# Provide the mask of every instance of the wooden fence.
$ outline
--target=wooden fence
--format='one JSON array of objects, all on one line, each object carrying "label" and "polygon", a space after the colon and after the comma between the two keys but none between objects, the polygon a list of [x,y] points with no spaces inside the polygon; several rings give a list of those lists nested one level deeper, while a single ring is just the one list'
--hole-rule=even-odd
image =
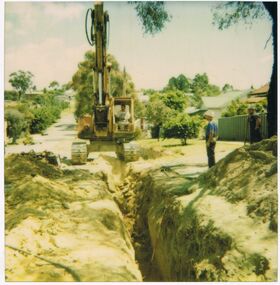
[{"label": "wooden fence", "polygon": [[[228,117],[224,117],[219,119],[218,122],[219,136],[219,140],[232,141],[244,141],[245,139],[245,135],[247,132],[247,142],[249,139],[249,127],[247,122],[248,116],[246,115],[238,115],[240,116]],[[267,138],[267,115],[265,112],[264,114],[260,114],[261,122],[261,130],[262,136],[263,138]],[[246,129],[247,127],[247,131],[246,133]]]}]

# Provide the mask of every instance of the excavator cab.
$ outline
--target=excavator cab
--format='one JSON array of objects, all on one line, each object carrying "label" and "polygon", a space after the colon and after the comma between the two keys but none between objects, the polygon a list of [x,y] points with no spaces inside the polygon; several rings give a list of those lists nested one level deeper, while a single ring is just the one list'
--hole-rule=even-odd
[{"label": "excavator cab", "polygon": [[114,98],[114,109],[113,128],[115,136],[117,136],[123,134],[125,135],[134,132],[134,103],[132,98],[126,97],[116,97],[118,98]]}]

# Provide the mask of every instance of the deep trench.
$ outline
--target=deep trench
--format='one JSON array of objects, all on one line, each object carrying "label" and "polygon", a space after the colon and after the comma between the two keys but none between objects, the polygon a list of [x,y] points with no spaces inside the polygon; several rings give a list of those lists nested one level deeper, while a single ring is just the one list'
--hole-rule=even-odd
[{"label": "deep trench", "polygon": [[[116,188],[113,196],[115,201],[118,205],[123,215],[125,226],[129,233],[135,252],[135,258],[142,275],[143,281],[149,282],[172,281],[167,279],[160,273],[160,267],[157,263],[155,256],[156,250],[159,250],[157,240],[153,248],[150,233],[148,219],[148,213],[151,207],[150,203],[151,199],[149,188],[145,184],[149,183],[149,172],[140,178],[138,173],[133,171],[133,167],[126,167],[128,166],[125,162],[117,161],[111,158],[107,158],[107,160],[113,167],[113,176],[119,176],[118,182],[112,182]],[[182,180],[190,181],[181,175],[175,172],[175,179],[179,178],[181,184]],[[159,196],[159,203],[165,203],[166,196]],[[175,268],[170,268],[172,276],[176,276]],[[161,226],[168,231],[168,223]],[[169,204],[167,204],[164,212],[169,210],[167,210]],[[194,275],[192,280],[195,279]]]},{"label": "deep trench", "polygon": [[137,192],[139,185],[133,183],[132,185],[126,180],[131,176],[124,176],[121,183],[115,185],[117,190],[116,195],[115,193],[114,198],[118,205],[123,215],[124,219],[124,223],[129,233],[131,240],[133,246],[135,251],[135,258],[140,270],[142,275],[143,281],[164,281],[161,275],[157,265],[154,258],[154,252],[150,238],[147,217],[142,215],[141,210],[140,203],[143,203],[140,198]]},{"label": "deep trench", "polygon": [[[168,172],[168,176],[161,168],[149,171],[139,177],[139,173],[132,168],[128,169],[122,166],[122,178],[116,186],[116,190],[113,196],[123,215],[125,226],[129,233],[135,252],[135,258],[141,272],[143,280],[147,282],[174,281],[209,281],[220,280],[212,273],[212,269],[203,271],[199,277],[192,263],[208,258],[219,267],[219,265],[224,254],[231,246],[231,238],[216,233],[209,224],[204,227],[199,226],[197,218],[195,214],[189,212],[188,223],[187,227],[183,225],[173,193],[175,188],[178,192],[187,191],[193,178],[176,173]],[[159,230],[155,235],[155,224],[148,224],[154,222],[160,220],[159,225]],[[151,218],[150,213],[155,211],[159,211],[156,218]],[[160,184],[154,184],[154,181],[161,181]],[[153,189],[159,189],[162,191],[153,191]],[[156,199],[158,205],[154,205]]]}]

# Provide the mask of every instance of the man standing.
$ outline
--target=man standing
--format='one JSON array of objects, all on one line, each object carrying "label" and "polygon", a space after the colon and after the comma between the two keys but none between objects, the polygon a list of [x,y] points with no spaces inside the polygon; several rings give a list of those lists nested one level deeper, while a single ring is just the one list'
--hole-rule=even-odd
[{"label": "man standing", "polygon": [[214,115],[214,113],[210,111],[207,111],[204,115],[205,119],[209,122],[208,123],[205,130],[206,145],[208,160],[208,164],[209,168],[210,168],[215,165],[215,150],[216,142],[218,134],[218,129],[217,124],[213,121]]},{"label": "man standing", "polygon": [[250,144],[258,142],[262,140],[261,133],[261,121],[260,117],[256,114],[255,113],[255,106],[253,105],[249,105],[248,108],[248,116],[249,134]]}]

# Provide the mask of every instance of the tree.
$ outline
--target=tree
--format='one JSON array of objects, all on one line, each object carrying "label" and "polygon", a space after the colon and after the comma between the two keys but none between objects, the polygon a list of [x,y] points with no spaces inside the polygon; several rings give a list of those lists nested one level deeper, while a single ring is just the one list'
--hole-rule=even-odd
[{"label": "tree", "polygon": [[200,97],[205,96],[216,96],[220,94],[220,89],[218,86],[210,84],[209,83],[208,75],[205,73],[201,74],[196,74],[194,79],[193,80],[192,85],[192,89],[195,95]]},{"label": "tree", "polygon": [[145,113],[146,109],[144,104],[136,98],[134,101],[134,112],[136,119],[145,117]]},{"label": "tree", "polygon": [[[213,23],[218,26],[219,29],[222,30],[226,29],[239,22],[242,21],[246,24],[252,25],[253,21],[262,17],[269,15],[272,22],[272,30],[273,50],[274,60],[273,64],[269,90],[268,95],[268,102],[267,109],[268,113],[267,117],[268,125],[268,136],[270,137],[277,134],[277,72],[278,74],[277,59],[278,56],[277,51],[277,2],[227,2],[218,5],[215,10],[213,14]],[[267,14],[264,12],[267,11]]]},{"label": "tree", "polygon": [[185,92],[190,92],[191,85],[190,81],[185,75],[181,74],[177,77],[178,78],[174,77],[170,78],[167,85],[166,89],[176,89]]},{"label": "tree", "polygon": [[133,1],[135,2],[129,2],[134,5],[138,17],[142,25],[142,29],[143,29],[145,34],[149,34],[153,35],[160,31],[164,28],[165,24],[165,23],[170,21],[171,17],[165,9],[165,3],[162,1],[157,1],[137,2]]},{"label": "tree", "polygon": [[20,71],[11,73],[9,77],[10,77],[9,81],[13,87],[17,90],[18,94],[18,100],[22,99],[21,98],[26,92],[29,89],[33,86],[32,80],[33,74],[31,73],[32,72],[19,70]]},{"label": "tree", "polygon": [[193,82],[192,87],[194,91],[198,89],[205,90],[209,83],[208,77],[206,73],[202,73],[204,74],[196,74],[193,80]]},{"label": "tree", "polygon": [[152,136],[154,138],[158,138],[159,140],[160,129],[163,124],[167,121],[170,116],[172,116],[173,112],[169,107],[167,107],[165,103],[160,99],[158,95],[156,96],[154,95],[148,103],[146,107],[146,115],[147,121],[153,125]]},{"label": "tree", "polygon": [[180,113],[175,116],[176,117],[171,117],[168,121],[164,123],[163,128],[163,137],[166,138],[177,138],[181,140],[182,145],[186,145],[187,143],[187,139],[197,137],[198,135],[201,122],[197,117],[192,117],[184,113]]},{"label": "tree", "polygon": [[168,107],[173,110],[181,112],[186,108],[187,104],[187,98],[184,93],[178,90],[167,90],[158,94],[160,100]]},{"label": "tree", "polygon": [[49,88],[56,90],[59,88],[59,83],[57,81],[53,81],[49,84]]},{"label": "tree", "polygon": [[[237,100],[233,100],[231,103],[222,114],[222,117],[230,117],[238,115],[246,115],[247,113],[248,106],[249,104],[241,102],[238,98]],[[266,110],[266,103],[265,101],[261,103],[258,103],[255,105],[257,114],[258,113],[264,113]]]},{"label": "tree", "polygon": [[233,91],[234,90],[233,86],[227,83],[223,86],[222,91],[225,93],[229,91]]},{"label": "tree", "polygon": [[[72,77],[72,81],[71,86],[76,93],[75,100],[76,98],[76,108],[75,113],[76,119],[88,113],[91,114],[93,109],[94,102],[93,77],[93,67],[95,60],[95,52],[91,51],[87,51],[84,56],[84,60],[78,64],[78,69]],[[130,96],[134,98],[136,95],[133,83],[129,74],[127,72],[124,77],[124,73],[120,71],[118,62],[116,60],[112,55],[108,55],[108,60],[111,64],[110,81],[110,85],[111,95],[114,97],[123,96],[124,85],[125,83],[126,96]]]},{"label": "tree", "polygon": [[146,107],[146,116],[148,121],[154,125],[162,125],[167,119],[170,115],[171,115],[172,111],[169,107],[167,107],[161,99],[157,97],[149,101]]},{"label": "tree", "polygon": [[156,93],[158,92],[154,89],[145,89],[143,90],[142,90],[144,95],[150,96],[154,94],[155,93]]}]

